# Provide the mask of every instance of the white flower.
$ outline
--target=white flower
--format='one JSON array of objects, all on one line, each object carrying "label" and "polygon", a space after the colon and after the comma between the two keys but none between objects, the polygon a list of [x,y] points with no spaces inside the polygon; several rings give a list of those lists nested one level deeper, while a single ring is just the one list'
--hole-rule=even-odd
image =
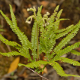
[{"label": "white flower", "polygon": [[48,12],[45,13],[48,15],[50,15],[50,13]]},{"label": "white flower", "polygon": [[26,19],[26,23],[31,24],[31,21],[27,21]]},{"label": "white flower", "polygon": [[36,11],[36,9],[34,5],[33,8],[27,8],[27,11],[34,11],[32,12]]},{"label": "white flower", "polygon": [[30,8],[27,8],[27,11],[30,11]]}]

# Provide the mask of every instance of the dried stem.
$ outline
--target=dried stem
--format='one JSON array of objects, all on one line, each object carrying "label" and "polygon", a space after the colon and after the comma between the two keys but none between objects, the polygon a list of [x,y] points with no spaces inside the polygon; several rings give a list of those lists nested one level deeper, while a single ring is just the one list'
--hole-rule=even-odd
[{"label": "dried stem", "polygon": [[36,74],[42,78],[46,79],[44,80],[50,80],[46,78],[36,72],[30,68],[27,67],[27,69],[28,69]]}]

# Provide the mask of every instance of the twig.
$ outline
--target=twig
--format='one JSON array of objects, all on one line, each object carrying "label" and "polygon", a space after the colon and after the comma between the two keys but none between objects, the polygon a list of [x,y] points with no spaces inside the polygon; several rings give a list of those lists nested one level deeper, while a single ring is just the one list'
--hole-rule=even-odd
[{"label": "twig", "polygon": [[65,0],[61,0],[59,3],[60,6],[64,1]]},{"label": "twig", "polygon": [[24,67],[18,75],[22,75],[26,69],[26,67]]},{"label": "twig", "polygon": [[1,40],[0,43],[0,47],[3,52],[7,52],[6,51],[1,45]]},{"label": "twig", "polygon": [[44,80],[50,80],[46,78],[39,74],[33,70],[27,67],[27,69],[28,69],[36,74],[42,78],[46,79]]},{"label": "twig", "polygon": [[6,45],[8,50],[9,50],[10,53],[11,51],[11,49],[9,45]]}]

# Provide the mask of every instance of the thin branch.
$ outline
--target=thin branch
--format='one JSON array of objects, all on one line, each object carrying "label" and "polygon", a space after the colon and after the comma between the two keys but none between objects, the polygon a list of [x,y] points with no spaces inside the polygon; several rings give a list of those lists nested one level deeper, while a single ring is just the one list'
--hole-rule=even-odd
[{"label": "thin branch", "polygon": [[11,52],[11,49],[9,45],[6,45],[9,52]]},{"label": "thin branch", "polygon": [[0,40],[0,47],[3,52],[6,52],[6,50],[2,47],[1,42]]},{"label": "thin branch", "polygon": [[36,74],[42,78],[46,79],[44,80],[50,80],[46,78],[39,74],[33,70],[27,67],[27,69],[28,69]]}]

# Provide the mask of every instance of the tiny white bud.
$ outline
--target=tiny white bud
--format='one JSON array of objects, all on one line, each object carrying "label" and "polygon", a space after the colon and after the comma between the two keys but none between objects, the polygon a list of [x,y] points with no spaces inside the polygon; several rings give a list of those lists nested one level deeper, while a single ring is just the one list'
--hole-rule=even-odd
[{"label": "tiny white bud", "polygon": [[45,13],[48,15],[50,15],[50,13],[48,12]]},{"label": "tiny white bud", "polygon": [[31,9],[29,8],[26,10],[29,11]]},{"label": "tiny white bud", "polygon": [[31,21],[27,21],[26,19],[26,23],[31,24]]}]

